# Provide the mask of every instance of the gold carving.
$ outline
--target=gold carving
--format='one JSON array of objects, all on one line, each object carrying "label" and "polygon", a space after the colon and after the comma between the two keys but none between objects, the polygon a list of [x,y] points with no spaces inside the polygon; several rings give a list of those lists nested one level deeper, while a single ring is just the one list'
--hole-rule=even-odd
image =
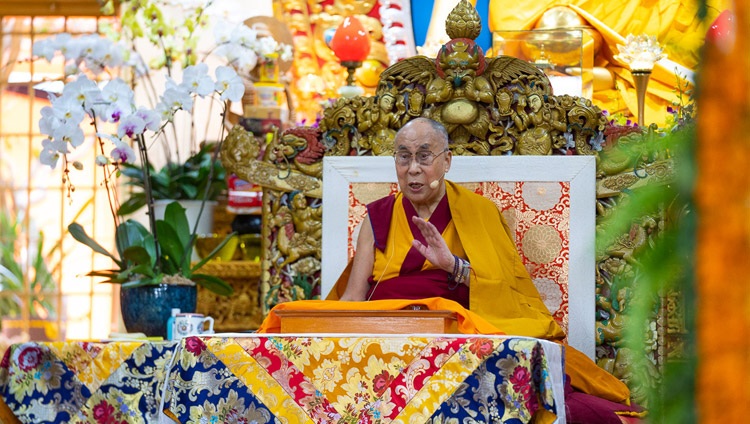
[{"label": "gold carving", "polygon": [[198,286],[197,312],[214,318],[214,329],[218,332],[239,332],[257,329],[260,325],[262,318],[259,296],[260,263],[251,261],[230,261],[226,262],[210,261],[201,268],[201,272],[222,278],[234,288],[234,295],[230,297],[219,296]]},{"label": "gold carving", "polygon": [[319,140],[320,133],[314,128],[295,127],[284,131],[280,137],[275,137],[274,140],[278,139],[278,142],[272,142],[266,150],[266,161],[276,164],[280,173],[288,172],[289,173],[294,170],[316,178],[321,178],[322,168],[322,158],[325,151],[325,148]]},{"label": "gold carving", "polygon": [[222,144],[221,162],[224,168],[234,170],[254,160],[258,159],[261,149],[261,144],[256,140],[254,136],[239,125],[234,125],[230,131]]},{"label": "gold carving", "polygon": [[610,190],[614,192],[619,192],[624,189],[629,187],[637,182],[639,178],[630,172],[629,174],[625,174],[609,177],[601,181],[601,186]]},{"label": "gold carving", "polygon": [[318,205],[314,207],[310,205],[302,192],[293,191],[284,197],[278,197],[272,207],[273,224],[278,230],[276,237],[277,254],[271,258],[273,266],[280,272],[286,265],[308,256],[314,256],[320,261],[320,248],[322,232],[322,208]]},{"label": "gold carving", "polygon": [[326,146],[336,150],[336,155],[355,154],[388,155],[395,131],[406,122],[420,116],[426,116],[442,123],[450,134],[453,154],[498,155],[512,151],[517,154],[557,154],[572,150],[579,154],[593,154],[603,140],[602,134],[606,121],[600,110],[588,100],[569,96],[552,96],[549,81],[543,72],[530,63],[508,56],[486,58],[481,49],[470,39],[453,39],[443,47],[435,60],[422,56],[407,58],[387,68],[381,75],[375,97],[341,99],[325,110],[320,127]]},{"label": "gold carving", "polygon": [[477,38],[481,31],[481,20],[477,11],[468,0],[461,0],[449,14],[446,20],[446,34],[452,39],[465,38],[473,40]]}]

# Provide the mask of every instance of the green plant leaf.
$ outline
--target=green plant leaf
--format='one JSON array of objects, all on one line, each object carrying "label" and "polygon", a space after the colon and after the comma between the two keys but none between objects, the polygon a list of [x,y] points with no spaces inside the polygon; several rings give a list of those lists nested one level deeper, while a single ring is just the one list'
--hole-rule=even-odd
[{"label": "green plant leaf", "polygon": [[133,192],[130,196],[126,201],[121,204],[117,211],[117,215],[124,216],[129,215],[135,212],[140,209],[146,205],[146,198],[145,193],[139,192]]},{"label": "green plant leaf", "polygon": [[161,248],[161,254],[160,261],[164,267],[163,271],[168,274],[172,274],[178,272],[188,277],[190,273],[189,264],[189,257],[183,261],[185,254],[185,244],[183,244],[181,237],[170,223],[164,220],[157,220],[156,225],[158,236],[158,242]]},{"label": "green plant leaf", "polygon": [[164,219],[168,225],[172,227],[179,238],[180,243],[185,247],[190,242],[191,230],[187,217],[185,208],[177,202],[172,202],[165,208],[165,217]]},{"label": "green plant leaf", "polygon": [[150,235],[149,230],[135,220],[130,219],[117,226],[116,233],[116,243],[118,252],[121,258],[125,258],[125,250],[132,246],[137,246],[146,247],[147,240]]},{"label": "green plant leaf", "polygon": [[234,293],[234,289],[228,284],[220,278],[212,275],[202,274],[193,274],[191,278],[195,283],[200,285],[208,290],[220,295],[225,296],[229,296]]},{"label": "green plant leaf", "polygon": [[153,234],[149,233],[143,238],[143,246],[146,250],[152,259],[151,266],[154,267],[156,266],[158,258],[156,247],[156,243]]},{"label": "green plant leaf", "polygon": [[225,237],[217,246],[197,263],[192,267],[192,273],[198,270],[219,253],[220,250],[230,241],[233,236],[236,236],[237,232],[233,232]]},{"label": "green plant leaf", "polygon": [[[19,290],[23,288],[23,284],[21,280],[16,273],[12,271],[4,265],[0,264],[0,277],[4,277],[0,281],[0,289],[3,290],[15,289]],[[5,280],[10,283],[10,287],[5,287]]]},{"label": "green plant leaf", "polygon": [[118,266],[123,267],[123,262],[119,259],[114,256],[89,236],[87,234],[83,228],[80,224],[74,222],[68,226],[68,230],[75,240],[79,241],[79,242],[88,246],[93,250],[98,253],[102,254],[111,258]]},{"label": "green plant leaf", "polygon": [[[33,258],[32,267],[34,271],[31,286],[32,290],[38,293],[45,290],[55,290],[55,285],[53,277],[47,266],[43,250],[44,238],[44,234],[40,231]],[[49,310],[52,308],[44,308]]]},{"label": "green plant leaf", "polygon": [[186,185],[182,187],[182,189],[185,195],[185,198],[190,199],[194,199],[198,197],[198,188],[193,186],[187,185]]},{"label": "green plant leaf", "polygon": [[131,261],[137,265],[143,265],[151,267],[153,261],[151,256],[147,250],[142,246],[138,245],[134,245],[125,249],[123,253],[123,257],[128,260]]},{"label": "green plant leaf", "polygon": [[[169,162],[157,171],[150,165],[150,189],[153,199],[158,200],[170,199],[179,200],[202,200],[205,194],[206,200],[215,200],[226,188],[226,172],[221,163],[212,154],[215,144],[203,144],[201,149],[182,163]],[[136,200],[127,199],[118,210],[118,214],[123,215],[134,212],[145,205],[145,180],[143,168],[137,165],[128,164],[121,166],[121,172],[125,177],[125,185],[135,188],[132,195]],[[208,177],[213,170],[212,178]]]},{"label": "green plant leaf", "polygon": [[136,275],[140,275],[144,277],[152,278],[156,276],[152,267],[148,264],[140,264],[130,268],[131,275],[135,274]]},{"label": "green plant leaf", "polygon": [[125,280],[121,278],[120,272],[117,270],[100,270],[98,271],[92,271],[86,274],[86,276],[95,277],[102,277],[106,279],[99,282],[103,283],[109,283],[116,284],[125,281]]}]

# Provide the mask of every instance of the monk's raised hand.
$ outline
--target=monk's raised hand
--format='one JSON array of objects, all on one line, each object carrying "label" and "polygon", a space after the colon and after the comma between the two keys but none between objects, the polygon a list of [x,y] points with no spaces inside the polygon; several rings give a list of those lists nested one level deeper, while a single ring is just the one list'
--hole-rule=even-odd
[{"label": "monk's raised hand", "polygon": [[442,236],[435,226],[429,222],[417,216],[413,216],[412,220],[422,234],[427,244],[426,245],[415,239],[412,243],[415,248],[431,263],[449,272],[453,272],[454,263],[455,259]]}]

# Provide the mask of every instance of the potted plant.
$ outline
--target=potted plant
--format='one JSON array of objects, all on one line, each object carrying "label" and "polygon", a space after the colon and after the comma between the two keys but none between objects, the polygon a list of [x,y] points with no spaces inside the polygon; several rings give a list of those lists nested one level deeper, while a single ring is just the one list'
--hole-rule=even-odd
[{"label": "potted plant", "polygon": [[178,308],[184,312],[196,311],[196,283],[220,295],[231,295],[234,291],[227,283],[215,276],[197,273],[202,266],[217,254],[230,237],[225,238],[217,247],[196,264],[191,263],[195,234],[191,231],[185,210],[177,201],[166,206],[165,217],[155,221],[156,232],[151,231],[135,220],[128,220],[118,225],[115,238],[117,254],[113,254],[90,237],[79,223],[73,223],[68,226],[70,234],[78,241],[88,246],[96,252],[111,258],[116,266],[112,269],[92,271],[87,275],[106,278],[103,282],[121,284],[121,310],[126,328],[132,332],[142,332],[148,335],[166,335],[166,323],[172,308]]},{"label": "potted plant", "polygon": [[[220,149],[204,146],[182,163],[178,153],[185,150],[182,140],[195,147],[195,117],[207,120],[216,115],[220,135],[211,139],[222,140],[229,102],[240,102],[246,89],[235,68],[246,70],[255,66],[258,60],[251,52],[258,46],[256,34],[243,24],[219,37],[214,52],[222,50],[232,66],[216,66],[213,79],[206,62],[198,61],[196,52],[197,28],[205,23],[204,8],[197,8],[187,13],[184,25],[167,22],[158,2],[122,2],[123,30],[106,37],[96,35],[77,37],[65,34],[35,42],[34,53],[49,60],[61,53],[65,56],[67,77],[61,93],[53,93],[50,97],[51,106],[43,108],[39,128],[46,137],[42,142],[41,163],[54,167],[62,161],[64,183],[72,194],[71,172],[84,166],[71,152],[84,144],[83,124],[95,130],[96,165],[102,169],[116,234],[116,253],[112,253],[74,222],[69,228],[74,238],[115,261],[110,270],[92,271],[90,275],[103,277],[105,282],[120,284],[121,305],[150,306],[151,300],[132,300],[129,296],[135,290],[151,290],[156,292],[183,286],[187,278],[220,294],[231,294],[231,288],[220,280],[195,272],[220,249],[221,245],[195,265],[190,266],[190,255],[196,235],[195,228],[185,224],[183,207],[168,205],[164,219],[156,218],[154,199],[162,195],[156,191],[173,185],[171,174],[159,172],[150,159],[150,147],[155,146],[170,163],[188,166],[189,184],[176,184],[197,193],[203,205],[208,201],[220,178],[217,158],[207,153]],[[146,204],[148,225],[124,219],[116,212],[120,210],[118,177],[130,175],[132,184],[143,186],[135,200],[128,200],[121,205]],[[149,62],[128,46],[138,38],[145,38],[162,53]],[[142,96],[157,103],[138,104],[131,83],[148,88],[149,94]],[[129,67],[136,78],[130,83],[114,76],[124,67]],[[160,318],[152,320],[163,328],[173,306],[162,306]],[[165,81],[162,86],[154,82],[146,62],[160,72]],[[196,113],[196,102],[209,102],[208,113]],[[215,104],[221,105],[219,114],[212,114]],[[115,38],[124,33],[128,42]]]},{"label": "potted plant", "polygon": [[[125,82],[115,77],[101,88],[83,74],[65,86],[61,95],[52,99],[52,106],[43,107],[39,130],[49,137],[42,142],[41,161],[54,167],[61,158],[68,174],[69,170],[68,149],[80,145],[83,136],[80,126],[86,115],[96,130],[98,150],[102,153],[94,160],[104,171],[104,180],[116,229],[117,255],[110,253],[85,232],[81,226],[75,223],[69,226],[70,233],[77,240],[114,260],[116,266],[112,270],[94,271],[88,275],[104,277],[106,282],[123,284],[120,293],[123,316],[127,330],[159,336],[166,336],[166,323],[172,308],[179,308],[184,312],[193,312],[195,308],[195,283],[200,284],[222,295],[232,294],[232,288],[217,278],[193,273],[216,253],[211,253],[195,266],[190,265],[192,248],[196,237],[195,230],[188,224],[185,209],[176,204],[168,206],[165,219],[157,219],[154,210],[154,198],[151,188],[150,166],[141,166],[148,220],[148,228],[132,220],[122,221],[116,213],[119,204],[116,179],[122,172],[123,165],[134,161],[137,152],[142,164],[150,164],[146,138],[149,132],[158,134],[172,121],[174,114],[184,108],[188,109],[193,96],[201,96],[192,84],[192,79],[208,78],[215,89],[211,93],[219,98],[240,99],[244,88],[235,71],[227,67],[217,69],[218,83],[207,76],[207,66],[196,65],[185,69],[187,77],[182,83],[170,82],[156,110],[136,106],[133,92]],[[114,127],[113,134],[103,132],[98,129],[106,124]],[[129,317],[146,318],[142,321],[130,322]],[[214,168],[210,167],[207,179],[211,181]],[[74,168],[84,166],[79,163],[73,163]],[[137,311],[131,312],[130,307],[138,307]],[[111,156],[103,156],[107,150]]]}]

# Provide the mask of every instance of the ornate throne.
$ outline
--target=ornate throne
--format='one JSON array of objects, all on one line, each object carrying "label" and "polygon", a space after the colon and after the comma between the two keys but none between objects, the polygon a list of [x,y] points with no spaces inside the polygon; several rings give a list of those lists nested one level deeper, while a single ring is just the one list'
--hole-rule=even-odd
[{"label": "ornate throne", "polygon": [[[645,161],[601,152],[605,141],[613,143],[628,131],[610,131],[606,116],[587,99],[569,96],[554,96],[547,76],[532,64],[509,56],[487,57],[474,42],[481,28],[479,16],[468,1],[462,0],[446,19],[447,33],[452,39],[443,46],[435,59],[419,56],[400,61],[382,72],[375,96],[342,98],[326,108],[318,127],[292,128],[276,133],[269,145],[261,145],[240,126],[234,127],[222,145],[222,160],[228,171],[263,187],[262,250],[260,293],[261,311],[264,316],[275,304],[287,301],[318,298],[321,294],[322,168],[324,156],[390,156],[395,132],[409,120],[422,116],[443,122],[451,137],[453,155],[592,155],[597,159],[597,215],[604,215],[619,199],[623,191],[654,180],[665,181],[671,174],[671,164],[663,161]],[[612,371],[629,363],[625,355],[618,355],[628,283],[627,261],[648,242],[659,217],[646,217],[596,259],[597,356],[601,365]],[[656,347],[646,353],[656,368],[664,361],[664,331],[659,328]],[[663,320],[654,320],[663,327]]]}]

